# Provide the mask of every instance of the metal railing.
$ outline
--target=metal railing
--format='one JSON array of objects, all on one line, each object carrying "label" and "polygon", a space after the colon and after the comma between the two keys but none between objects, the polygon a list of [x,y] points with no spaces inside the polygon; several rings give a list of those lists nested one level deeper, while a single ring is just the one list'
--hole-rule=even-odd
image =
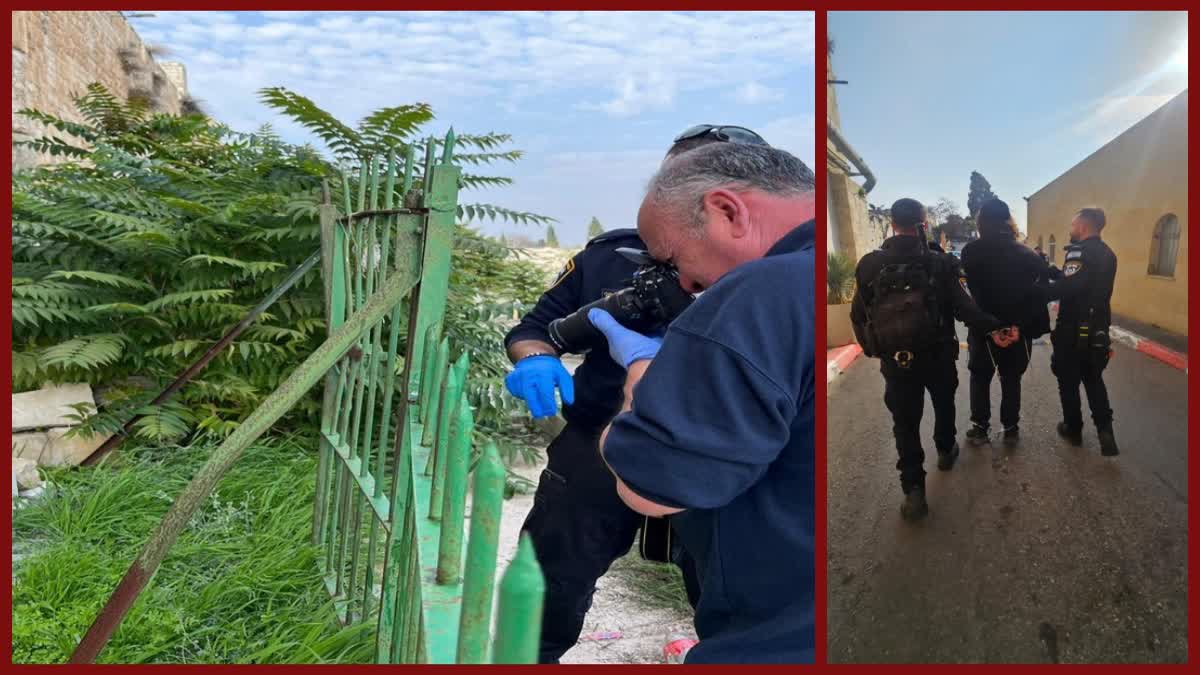
[{"label": "metal railing", "polygon": [[[434,159],[439,141],[427,139],[420,168],[411,145],[401,168],[394,154],[362,162],[354,201],[349,180],[342,180],[346,216],[338,220],[327,189],[320,209],[322,270],[329,337],[214,451],[169,510],[72,655],[72,663],[91,662],[98,655],[194,513],[243,452],[319,382],[325,380],[312,541],[321,548],[320,564],[342,624],[375,623],[377,663],[531,663],[536,661],[544,581],[528,540],[523,538],[497,592],[494,587],[505,471],[493,444],[473,452],[473,415],[464,392],[469,364],[465,353],[450,364],[451,345],[443,333],[461,171],[451,163],[455,138],[452,130],[441,143],[442,157]],[[474,462],[471,514],[466,516],[468,480]],[[493,597],[497,598],[495,640],[492,635]]]}]

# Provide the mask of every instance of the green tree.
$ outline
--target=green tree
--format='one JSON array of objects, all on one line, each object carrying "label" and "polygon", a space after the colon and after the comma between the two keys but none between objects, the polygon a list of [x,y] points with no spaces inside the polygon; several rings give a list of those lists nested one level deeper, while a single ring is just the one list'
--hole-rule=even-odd
[{"label": "green tree", "polygon": [[545,238],[545,246],[555,248],[559,247],[559,242],[554,229],[552,225],[548,225],[547,228]]},{"label": "green tree", "polygon": [[974,219],[977,215],[982,205],[990,199],[996,198],[996,195],[992,192],[990,184],[984,176],[976,171],[972,171],[970,178],[967,206],[970,218]]},{"label": "green tree", "polygon": [[[77,123],[29,109],[20,112],[58,132],[22,143],[68,161],[17,173],[12,177],[12,385],[17,391],[50,382],[85,381],[108,390],[108,408],[89,419],[90,428],[111,431],[203,352],[319,247],[318,196],[323,182],[340,183],[343,171],[313,148],[286,144],[267,127],[246,135],[198,116],[153,115],[143,104],[121,101],[97,84],[76,102],[83,121]],[[152,439],[176,439],[194,430],[220,436],[228,433],[325,338],[324,299],[316,270],[298,284],[170,402],[141,420],[135,434]],[[512,260],[505,249],[460,225],[456,245],[447,330],[454,345],[471,356],[474,404],[483,396],[498,399],[506,364],[493,357],[504,330],[494,317],[511,314],[515,303],[530,303],[541,278],[533,266]],[[377,109],[352,129],[302,97],[282,89],[263,90],[265,102],[325,139],[338,162],[349,162],[361,154],[404,150],[433,115],[426,105]],[[460,135],[461,163],[477,166],[519,158],[519,151],[494,151],[510,139],[505,134]],[[491,205],[469,204],[459,209],[464,215],[534,223],[549,222],[546,217]],[[316,419],[321,395],[315,391],[279,426]],[[464,188],[504,184],[508,178],[467,174]]]},{"label": "green tree", "polygon": [[595,217],[593,217],[588,225],[587,235],[589,239],[599,236],[604,233],[605,230],[599,220]]}]

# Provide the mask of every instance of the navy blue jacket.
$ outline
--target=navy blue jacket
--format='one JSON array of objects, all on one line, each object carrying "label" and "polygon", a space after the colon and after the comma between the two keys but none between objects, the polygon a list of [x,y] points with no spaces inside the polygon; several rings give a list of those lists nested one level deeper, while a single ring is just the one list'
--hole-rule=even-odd
[{"label": "navy blue jacket", "polygon": [[701,642],[688,653],[688,663],[809,663],[814,658],[814,395],[815,389],[814,224],[811,220],[783,237],[763,258],[741,265],[721,278],[670,325],[661,348],[635,389],[632,410],[615,418],[602,451],[612,470],[636,493],[659,504],[687,509],[671,518],[685,548],[696,560],[702,588],[694,622]]},{"label": "navy blue jacket", "polygon": [[[553,285],[541,296],[536,304],[505,337],[505,348],[517,341],[535,339],[554,346],[546,330],[552,321],[570,315],[581,307],[627,286],[638,266],[615,251],[622,247],[646,249],[635,229],[618,229],[606,232],[594,238],[568,262]],[[575,402],[563,408],[563,416],[568,422],[587,430],[600,431],[619,411],[622,401],[625,370],[611,359],[606,349],[594,349],[586,354],[583,362],[574,372]]]}]

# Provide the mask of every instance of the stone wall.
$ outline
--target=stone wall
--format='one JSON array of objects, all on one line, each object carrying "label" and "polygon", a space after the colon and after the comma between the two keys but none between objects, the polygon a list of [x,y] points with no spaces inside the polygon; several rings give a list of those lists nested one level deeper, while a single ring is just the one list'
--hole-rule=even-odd
[{"label": "stone wall", "polygon": [[[854,261],[878,247],[882,242],[878,227],[870,221],[867,198],[860,184],[847,174],[852,171],[850,163],[840,154],[832,141],[827,138],[827,231],[828,251],[842,253]],[[829,124],[837,126],[840,132],[840,117],[837,105],[837,94],[835,85],[827,83],[827,119]],[[831,57],[826,56],[827,82],[837,79],[832,67]]]},{"label": "stone wall", "polygon": [[[1040,240],[1046,253],[1061,267],[1071,219],[1080,208],[1091,205],[1105,209],[1107,224],[1101,236],[1118,257],[1118,268],[1112,301],[1114,313],[1182,335],[1187,335],[1188,293],[1188,97],[1186,90],[1031,196],[1028,203],[1028,241],[1035,246]],[[1150,274],[1149,263],[1155,224],[1168,213],[1176,215],[1181,230],[1173,277]]]},{"label": "stone wall", "polygon": [[[78,120],[73,101],[93,82],[101,83],[117,96],[124,98],[139,97],[148,101],[154,110],[178,114],[186,95],[186,74],[182,64],[157,62],[150,50],[119,11],[74,12],[70,11],[13,11],[12,16],[12,127],[14,140],[43,134],[44,128],[17,114],[23,108],[32,108],[67,119]],[[13,170],[53,160],[23,148],[13,147]]]}]

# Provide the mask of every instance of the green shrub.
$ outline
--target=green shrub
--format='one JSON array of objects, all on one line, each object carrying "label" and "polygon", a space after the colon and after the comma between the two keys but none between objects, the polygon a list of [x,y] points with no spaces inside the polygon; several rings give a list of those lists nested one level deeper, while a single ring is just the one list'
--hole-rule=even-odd
[{"label": "green shrub", "polygon": [[[434,115],[426,104],[378,109],[351,128],[303,97],[278,87],[261,91],[262,101],[323,138],[334,156],[330,161],[311,147],[286,144],[267,127],[252,134],[237,133],[198,114],[183,117],[149,113],[142,104],[121,102],[98,84],[77,101],[83,124],[29,110],[21,111],[57,133],[25,142],[31,147],[69,160],[13,176],[13,390],[33,389],[47,382],[85,381],[105,389],[106,410],[88,418],[83,430],[113,431],[138,409],[149,414],[134,428],[137,437],[174,442],[194,432],[219,437],[227,435],[320,344],[326,333],[319,270],[310,272],[164,407],[143,408],[148,399],[204,352],[319,247],[318,194],[323,183],[341,184],[343,166],[356,166],[357,158],[404,150]],[[501,324],[495,320],[541,289],[532,268],[464,226],[459,226],[447,328],[453,345],[472,354],[473,397],[484,429],[502,429],[513,406],[494,385],[504,369]],[[518,161],[521,151],[501,149],[509,135],[459,135],[457,161],[466,167]],[[461,216],[539,224],[551,219],[487,204],[463,204]],[[284,431],[317,421],[321,392],[314,390],[275,427]],[[508,184],[508,177],[465,174],[463,188]]]},{"label": "green shrub", "polygon": [[842,253],[832,252],[827,255],[827,304],[842,304],[851,301],[853,295],[855,283],[855,263]]}]

